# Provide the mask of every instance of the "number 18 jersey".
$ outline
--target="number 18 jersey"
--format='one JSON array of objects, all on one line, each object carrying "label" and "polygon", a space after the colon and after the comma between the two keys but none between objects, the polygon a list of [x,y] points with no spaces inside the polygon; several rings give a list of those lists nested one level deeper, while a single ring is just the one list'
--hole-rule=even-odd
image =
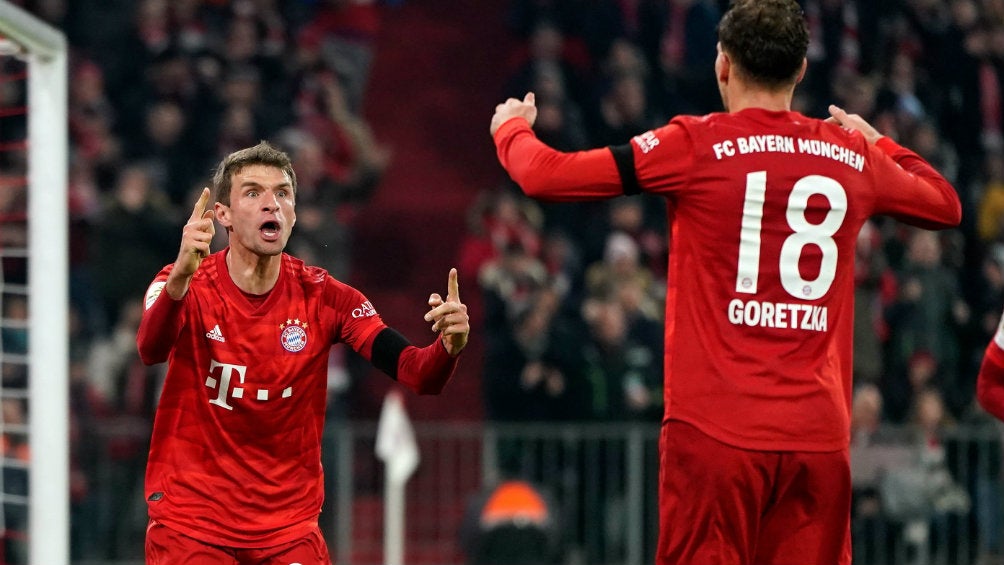
[{"label": "number 18 jersey", "polygon": [[676,118],[664,127],[634,137],[629,146],[562,155],[533,140],[522,120],[511,120],[495,135],[501,160],[529,195],[566,200],[645,191],[666,197],[671,224],[666,317],[665,418],[687,421],[720,441],[747,449],[825,451],[847,448],[849,438],[855,245],[859,230],[868,217],[882,213],[928,229],[951,227],[960,221],[960,204],[953,187],[920,157],[885,138],[871,145],[859,134],[794,112],[749,109],[738,112]]}]

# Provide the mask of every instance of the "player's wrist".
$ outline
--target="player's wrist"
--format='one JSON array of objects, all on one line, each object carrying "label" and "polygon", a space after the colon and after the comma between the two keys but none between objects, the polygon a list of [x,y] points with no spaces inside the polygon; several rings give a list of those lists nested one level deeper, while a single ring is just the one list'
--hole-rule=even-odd
[{"label": "player's wrist", "polygon": [[168,276],[164,289],[164,292],[171,298],[176,301],[182,300],[187,293],[192,279],[194,275],[185,275],[172,271]]},{"label": "player's wrist", "polygon": [[493,136],[496,140],[505,135],[513,128],[521,128],[532,129],[530,122],[526,117],[519,115],[514,115],[507,117],[500,123]]},{"label": "player's wrist", "polygon": [[455,358],[460,354],[466,345],[466,341],[459,344],[456,343],[447,336],[441,334],[440,341],[444,352],[451,357]]}]

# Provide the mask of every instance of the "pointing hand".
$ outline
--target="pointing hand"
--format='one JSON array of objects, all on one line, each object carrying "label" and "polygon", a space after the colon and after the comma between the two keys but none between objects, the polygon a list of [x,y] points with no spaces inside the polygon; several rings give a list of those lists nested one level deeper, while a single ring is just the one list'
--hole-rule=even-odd
[{"label": "pointing hand", "polygon": [[210,254],[210,243],[215,233],[213,218],[214,212],[212,208],[207,209],[210,193],[209,188],[204,188],[183,231],[181,246],[174,270],[180,270],[179,274],[188,275],[194,274],[204,258]]},{"label": "pointing hand", "polygon": [[452,268],[449,274],[447,296],[445,302],[438,293],[433,293],[429,298],[428,303],[431,309],[423,318],[428,322],[433,322],[432,331],[440,333],[447,352],[452,356],[457,356],[467,343],[470,330],[467,306],[460,302],[457,270]]}]

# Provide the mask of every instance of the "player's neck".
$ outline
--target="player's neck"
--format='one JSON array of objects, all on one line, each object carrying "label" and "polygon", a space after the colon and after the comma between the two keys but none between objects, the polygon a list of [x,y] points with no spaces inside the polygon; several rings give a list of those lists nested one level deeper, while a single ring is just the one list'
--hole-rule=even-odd
[{"label": "player's neck", "polygon": [[768,90],[761,88],[749,88],[737,82],[729,90],[727,98],[728,112],[737,112],[751,108],[761,109],[771,111],[790,111],[793,97],[793,90]]},{"label": "player's neck", "polygon": [[281,264],[281,255],[267,256],[258,255],[247,250],[231,247],[226,256],[227,269],[232,280],[236,286],[246,293],[259,295],[269,292],[275,285],[279,276]]}]

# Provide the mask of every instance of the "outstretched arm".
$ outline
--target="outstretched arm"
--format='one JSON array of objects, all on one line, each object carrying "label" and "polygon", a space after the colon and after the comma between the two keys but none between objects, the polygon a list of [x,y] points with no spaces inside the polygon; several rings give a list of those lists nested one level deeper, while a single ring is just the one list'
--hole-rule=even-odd
[{"label": "outstretched arm", "polygon": [[491,121],[490,130],[497,148],[497,155],[502,165],[527,196],[544,200],[567,201],[599,200],[623,195],[624,191],[614,156],[609,147],[569,153],[557,151],[540,141],[531,129],[537,115],[534,96],[531,91],[521,100],[511,98],[498,105]]},{"label": "outstretched arm", "polygon": [[431,295],[428,302],[431,309],[425,316],[425,320],[432,323],[432,330],[440,335],[433,343],[423,348],[415,347],[400,333],[389,327],[382,328],[361,352],[373,365],[418,394],[438,394],[451,377],[456,367],[459,354],[467,344],[470,329],[467,308],[460,300],[456,269],[451,269],[448,282],[448,289],[446,301],[436,292]]}]

